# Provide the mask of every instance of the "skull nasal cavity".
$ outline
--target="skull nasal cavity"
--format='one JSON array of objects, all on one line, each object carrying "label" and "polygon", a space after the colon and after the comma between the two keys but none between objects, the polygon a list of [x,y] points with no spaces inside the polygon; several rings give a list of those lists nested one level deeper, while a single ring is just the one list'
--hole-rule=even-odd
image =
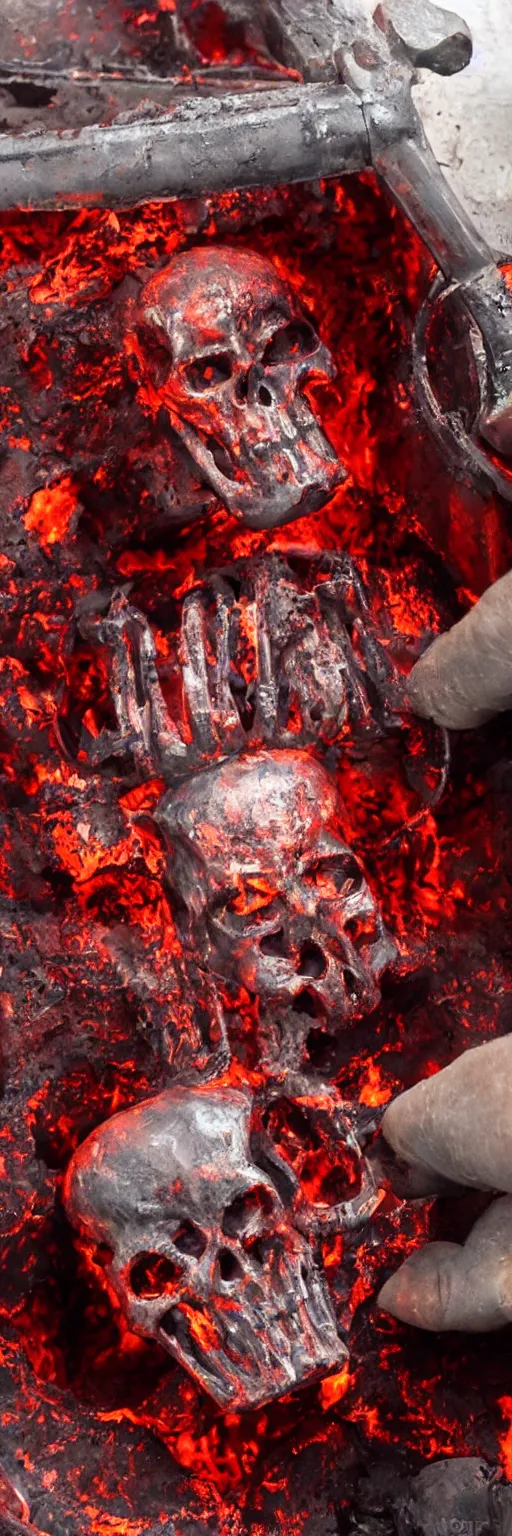
[{"label": "skull nasal cavity", "polygon": [[235,1255],[228,1249],[221,1249],[218,1255],[218,1268],[220,1277],[225,1283],[229,1283],[240,1278],[243,1273],[242,1269]]},{"label": "skull nasal cavity", "polygon": [[273,402],[272,394],[266,385],[260,385],[258,393],[258,397],[259,401],[263,406],[268,407],[272,406]]},{"label": "skull nasal cavity", "polygon": [[298,970],[301,975],[308,976],[314,979],[318,979],[326,974],[327,964],[325,957],[320,947],[315,942],[307,942],[302,946]]}]

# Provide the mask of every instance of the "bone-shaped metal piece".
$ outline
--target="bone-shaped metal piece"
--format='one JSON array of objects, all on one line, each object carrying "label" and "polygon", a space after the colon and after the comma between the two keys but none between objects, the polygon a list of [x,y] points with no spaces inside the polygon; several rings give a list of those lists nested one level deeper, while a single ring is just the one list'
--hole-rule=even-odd
[{"label": "bone-shaped metal piece", "polygon": [[[116,590],[106,613],[87,606],[78,612],[77,627],[82,639],[107,650],[114,726],[103,725],[95,735],[75,712],[59,714],[59,737],[67,756],[97,769],[106,759],[131,757],[137,776],[163,775],[167,782],[243,749],[249,742],[288,748],[314,743],[355,742],[369,744],[402,727],[403,693],[400,676],[373,619],[359,571],[348,555],[312,557],[307,579],[279,556],[241,562],[211,574],[184,596],[179,629],[168,631],[169,653],[159,672],[154,638],[147,617],[130,604],[123,592]],[[173,707],[167,707],[164,677],[174,678]]]},{"label": "bone-shaped metal piece", "polygon": [[[347,11],[341,0],[262,0],[262,16],[270,46],[287,65],[299,69],[305,81],[333,81],[339,77],[339,57],[370,29],[362,12],[356,9]],[[377,25],[390,33],[405,51],[413,67],[424,67],[444,75],[456,74],[470,62],[473,41],[468,26],[458,15],[436,5],[430,0],[383,0],[376,13]]]},{"label": "bone-shaped metal piece", "polygon": [[470,30],[464,20],[454,13],[436,5],[430,0],[385,0],[378,6],[375,16],[376,23],[391,34],[403,47],[412,65],[418,68],[423,67],[440,74],[448,76],[461,70],[469,63],[472,55],[472,42]]}]

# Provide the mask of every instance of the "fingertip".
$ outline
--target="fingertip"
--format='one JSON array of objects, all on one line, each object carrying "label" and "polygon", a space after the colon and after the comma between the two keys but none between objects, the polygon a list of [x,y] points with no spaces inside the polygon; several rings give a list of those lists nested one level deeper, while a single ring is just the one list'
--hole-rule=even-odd
[{"label": "fingertip", "polygon": [[379,1292],[377,1300],[380,1309],[403,1323],[428,1331],[441,1331],[450,1326],[449,1320],[452,1283],[461,1252],[459,1245],[444,1243],[434,1243],[411,1255],[394,1275],[387,1280]]},{"label": "fingertip", "polygon": [[418,1294],[413,1282],[409,1273],[404,1273],[405,1266],[388,1279],[380,1290],[377,1299],[379,1310],[408,1325],[423,1328],[429,1328],[429,1323],[427,1318],[426,1299],[423,1293]]},{"label": "fingertip", "polygon": [[393,1276],[384,1283],[377,1295],[377,1305],[379,1310],[396,1317],[395,1306],[395,1294],[396,1288],[393,1283],[397,1276]]}]

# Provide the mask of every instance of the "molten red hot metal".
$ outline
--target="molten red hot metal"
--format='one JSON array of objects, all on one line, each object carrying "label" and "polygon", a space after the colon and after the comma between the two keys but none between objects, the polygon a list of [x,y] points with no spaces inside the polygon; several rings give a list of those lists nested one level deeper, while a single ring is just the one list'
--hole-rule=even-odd
[{"label": "molten red hot metal", "polygon": [[[507,1365],[500,1341],[423,1337],[379,1315],[374,1298],[386,1275],[425,1237],[466,1234],[476,1202],[403,1203],[390,1192],[378,1159],[381,1110],[397,1090],[440,1068],[466,1046],[507,1030],[510,1007],[510,892],[501,861],[510,840],[508,745],[501,725],[457,743],[450,772],[444,737],[406,712],[402,681],[422,649],[510,560],[510,541],[500,501],[454,480],[415,417],[409,361],[412,328],[433,274],[421,242],[366,173],[362,178],[140,208],[134,211],[2,215],[2,621],[0,667],[2,1010],[1,1246],[0,1521],[48,1536],[245,1535],[318,1536],[347,1529],[361,1477],[384,1462],[398,1477],[439,1456],[474,1455],[511,1465]],[[200,58],[237,60],[214,6],[199,7],[192,34]],[[160,25],[149,11],[138,30]]]}]

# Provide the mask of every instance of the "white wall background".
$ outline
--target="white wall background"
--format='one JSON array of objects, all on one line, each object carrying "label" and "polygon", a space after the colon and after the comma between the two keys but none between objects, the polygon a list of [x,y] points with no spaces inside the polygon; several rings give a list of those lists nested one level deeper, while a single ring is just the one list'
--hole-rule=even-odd
[{"label": "white wall background", "polygon": [[470,27],[473,38],[473,57],[468,69],[446,80],[424,72],[415,95],[430,142],[447,175],[495,252],[512,257],[512,0],[447,0],[447,7],[463,15]]}]

